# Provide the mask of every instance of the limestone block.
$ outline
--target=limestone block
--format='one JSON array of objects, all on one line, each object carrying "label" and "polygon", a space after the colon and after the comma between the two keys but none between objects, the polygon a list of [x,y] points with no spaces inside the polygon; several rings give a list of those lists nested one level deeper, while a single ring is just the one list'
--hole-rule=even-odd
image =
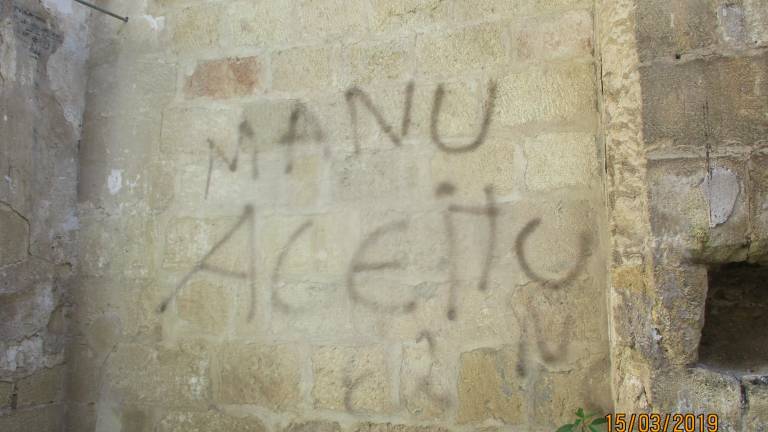
[{"label": "limestone block", "polygon": [[589,134],[571,133],[541,135],[524,143],[523,148],[526,159],[526,167],[525,171],[526,185],[529,191],[542,191],[568,187],[585,187],[595,186],[599,178],[599,166],[597,158],[597,146],[594,135]]},{"label": "limestone block", "polygon": [[438,426],[415,426],[387,423],[360,423],[354,427],[353,431],[356,432],[449,432],[449,430]]},{"label": "limestone block", "polygon": [[559,372],[542,372],[537,376],[533,386],[533,394],[534,416],[535,422],[543,426],[553,429],[574,420],[575,407],[581,407],[590,412],[597,412],[600,416],[613,412],[613,402],[611,398],[611,389],[606,376],[610,368],[610,361],[605,357],[602,361],[594,363],[591,367]]},{"label": "limestone block", "polygon": [[347,48],[347,54],[350,64],[351,82],[358,84],[367,84],[373,82],[401,79],[412,75],[413,48],[411,39],[395,39],[387,41],[372,43],[357,43]]},{"label": "limestone block", "polygon": [[158,428],[158,432],[230,432],[234,431],[253,432],[263,432],[268,431],[259,418],[254,417],[237,417],[228,415],[215,411],[209,411],[205,412],[172,412],[165,416],[160,422]]},{"label": "limestone block", "polygon": [[0,384],[0,409],[8,408],[11,404],[11,400],[14,386],[12,382],[8,382],[2,381]]},{"label": "limestone block", "polygon": [[234,57],[201,62],[196,67],[192,75],[188,77],[184,89],[185,94],[189,97],[206,97],[214,99],[223,99],[246,96],[253,94],[263,86],[263,68],[261,60],[257,57]]},{"label": "limestone block", "polygon": [[335,422],[325,421],[308,421],[304,422],[293,422],[281,430],[283,432],[341,432],[341,428],[339,424]]},{"label": "limestone block", "polygon": [[739,183],[736,188],[713,187],[708,178],[705,159],[669,159],[651,161],[648,165],[648,175],[650,187],[651,221],[653,231],[658,240],[657,253],[663,253],[658,247],[665,245],[675,245],[674,251],[679,254],[689,251],[712,262],[727,262],[746,258],[747,218],[748,210],[744,187],[746,173],[742,162],[728,159],[718,159],[710,161],[711,170],[714,174],[727,173]]},{"label": "limestone block", "polygon": [[400,375],[400,386],[401,400],[412,415],[420,419],[439,419],[444,418],[447,411],[456,404],[452,399],[452,390],[453,385],[450,381],[447,362],[438,357],[436,343],[431,334],[424,332],[425,336],[418,342],[404,345]]},{"label": "limestone block", "polygon": [[750,260],[764,262],[768,261],[768,157],[764,156],[754,156],[750,162],[750,197],[749,201],[750,205],[750,229],[751,241],[749,249],[749,254]]},{"label": "limestone block", "polygon": [[323,40],[330,41],[350,39],[359,39],[367,32],[368,24],[366,14],[360,12],[368,7],[363,0],[316,0],[312,1],[297,2],[293,15],[295,22],[293,27],[299,38],[303,40]]},{"label": "limestone block", "polygon": [[143,216],[128,216],[117,219],[104,219],[93,213],[89,215],[81,215],[82,225],[79,233],[81,255],[80,256],[81,270],[85,276],[103,276],[108,274],[120,277],[127,277],[144,278],[150,275],[155,269],[154,257],[146,251],[152,251],[156,244],[156,236],[155,227],[151,218]]},{"label": "limestone block", "polygon": [[292,24],[295,18],[295,10],[291,4],[284,4],[277,8],[267,2],[256,2],[248,0],[230,1],[216,7],[223,7],[218,27],[221,37],[221,45],[225,47],[264,47],[279,44],[289,43],[295,40],[297,35],[293,31]]},{"label": "limestone block", "polygon": [[417,71],[421,74],[432,76],[451,76],[470,71],[486,69],[494,65],[504,63],[508,58],[508,53],[505,47],[505,39],[503,28],[495,23],[478,25],[447,34],[439,34],[426,33],[417,37],[416,46],[416,57]]},{"label": "limestone block", "polygon": [[16,411],[9,415],[4,416],[0,416],[0,429],[7,431],[19,431],[54,432],[59,431],[60,429],[63,412],[63,407],[58,405],[52,405],[46,407],[20,411]]},{"label": "limestone block", "polygon": [[483,19],[488,19],[488,17],[507,16],[515,18],[527,17],[560,13],[573,9],[590,7],[590,2],[587,0],[457,0],[455,7],[455,19],[459,21],[473,21]]},{"label": "limestone block", "polygon": [[60,402],[64,389],[64,381],[65,367],[59,366],[49,369],[45,368],[28,377],[21,379],[16,383],[17,398],[17,406],[21,407],[34,406]]},{"label": "limestone block", "polygon": [[641,62],[663,57],[672,57],[676,54],[682,54],[692,50],[707,47],[717,42],[717,11],[712,2],[703,2],[691,3],[679,1],[652,0],[638,4],[637,17],[637,43]]},{"label": "limestone block", "polygon": [[436,186],[446,182],[456,187],[449,200],[464,200],[481,201],[477,198],[483,196],[486,187],[492,187],[496,197],[502,197],[520,193],[519,180],[521,170],[516,155],[518,151],[513,140],[498,138],[490,138],[474,151],[463,154],[452,154],[439,151],[432,157],[431,168],[432,184]]},{"label": "limestone block", "polygon": [[440,26],[450,20],[451,12],[450,4],[437,0],[374,0],[372,4],[373,10],[373,30],[377,32],[390,33],[395,33],[431,27]]},{"label": "limestone block", "polygon": [[460,361],[458,392],[459,405],[457,422],[462,423],[469,423],[480,422],[487,419],[496,419],[508,424],[519,424],[524,423],[527,396],[524,395],[523,381],[516,372],[517,352],[509,346],[499,349],[486,348],[460,354]]},{"label": "limestone block", "polygon": [[418,185],[421,175],[420,170],[424,170],[413,160],[397,150],[391,150],[372,154],[362,154],[332,161],[331,170],[332,182],[332,195],[333,199],[340,202],[361,201],[375,201],[382,203],[386,200],[397,200],[401,202],[410,198],[415,200],[424,194]]},{"label": "limestone block", "polygon": [[0,324],[0,336],[3,341],[13,341],[37,334],[45,330],[50,319],[51,314],[58,303],[59,297],[54,287],[54,270],[48,263],[35,259],[31,259],[21,265],[9,267],[0,270],[0,276],[4,280],[0,284],[1,290],[5,295],[0,296],[0,312],[4,318]]},{"label": "limestone block", "polygon": [[764,0],[747,0],[744,2],[745,12],[744,14],[746,18],[748,33],[748,43],[758,46],[765,46],[768,42],[768,3]]},{"label": "limestone block", "polygon": [[[485,107],[489,100],[489,89],[490,83],[466,80],[452,82],[441,83],[443,94],[439,111],[434,112],[437,86],[416,83],[411,129],[408,137],[430,140],[432,148],[438,148],[433,136],[431,125],[435,115],[437,136],[449,149],[468,147],[480,134],[485,117]],[[493,138],[492,133],[495,129],[492,117],[487,133]],[[458,157],[465,156],[469,153],[451,153]]]},{"label": "limestone block", "polygon": [[[249,269],[249,260],[254,259],[248,253],[251,240],[247,226],[241,225],[238,228],[239,217],[224,217],[201,219],[185,217],[172,220],[167,229],[163,262],[163,268],[189,271],[205,259],[208,264],[214,265],[231,272],[244,273]],[[213,255],[208,255],[218,243],[226,239],[219,248],[215,250]],[[238,227],[234,234],[227,239],[227,235],[231,231]]]},{"label": "limestone block", "polygon": [[6,266],[12,264],[22,261],[27,257],[29,245],[29,226],[26,220],[12,209],[4,205],[0,205],[0,225],[2,228],[0,231],[0,267]]},{"label": "limestone block", "polygon": [[180,290],[175,300],[176,310],[180,319],[184,321],[185,332],[197,336],[202,334],[207,335],[222,335],[228,328],[233,312],[236,292],[224,283],[213,278],[196,278]]},{"label": "limestone block", "polygon": [[393,408],[386,352],[382,346],[350,347],[328,346],[317,348],[312,355],[312,365],[314,373],[314,382],[312,393],[314,407],[356,413],[389,413]]},{"label": "limestone block", "polygon": [[756,432],[764,432],[768,431],[768,382],[763,378],[744,378],[744,385],[746,392],[746,396],[747,404],[744,429]]},{"label": "limestone block", "polygon": [[210,398],[209,357],[202,346],[190,344],[173,347],[153,346],[133,344],[119,344],[109,358],[103,380],[119,397],[128,402],[147,403],[161,403],[166,406],[179,406],[204,405]]},{"label": "limestone block", "polygon": [[171,30],[172,48],[178,53],[187,54],[200,50],[214,48],[219,45],[219,24],[222,13],[222,8],[215,4],[205,3],[199,3],[176,10],[168,18]]},{"label": "limestone block", "polygon": [[240,113],[235,109],[219,107],[170,106],[163,112],[162,131],[160,148],[163,153],[172,155],[183,154],[192,155],[201,160],[207,160],[210,155],[209,139],[226,155],[231,158],[238,143],[238,127],[240,120]]},{"label": "limestone block", "polygon": [[719,419],[719,430],[730,431],[741,431],[742,415],[741,402],[741,386],[739,380],[731,376],[700,368],[691,368],[681,371],[671,370],[657,371],[657,375],[653,377],[653,398],[654,408],[662,412],[667,411],[700,414],[706,414],[716,411]]},{"label": "limestone block", "polygon": [[335,87],[338,64],[340,63],[338,50],[331,46],[310,46],[293,48],[276,52],[272,57],[272,89],[283,91],[297,91],[311,89],[326,89],[330,87]]},{"label": "limestone block", "polygon": [[534,69],[508,75],[500,79],[494,119],[498,119],[499,123],[508,126],[514,126],[531,122],[543,122],[566,121],[577,119],[587,119],[591,122],[596,109],[593,65],[575,64],[565,67],[540,69]]},{"label": "limestone block", "polygon": [[217,360],[218,368],[215,375],[215,390],[214,398],[218,403],[235,404],[248,404],[264,406],[274,410],[284,411],[294,408],[300,401],[299,383],[301,375],[300,360],[295,349],[288,345],[267,346],[263,345],[248,345],[240,343],[230,343],[218,348]]},{"label": "limestone block", "polygon": [[[768,103],[763,95],[768,94],[768,54],[757,56],[728,58],[716,56],[694,60],[680,64],[660,64],[643,67],[640,72],[643,95],[643,136],[651,154],[682,153],[704,157],[707,147],[714,154],[725,154],[723,143],[728,143],[729,147],[734,145],[751,146],[763,140],[768,127],[768,121],[764,116]],[[718,103],[709,103],[715,99]]]},{"label": "limestone block", "polygon": [[593,24],[591,14],[585,10],[577,10],[535,19],[526,20],[518,27],[511,31],[511,41],[515,60],[521,61],[534,61],[539,59],[554,60],[562,60],[581,57],[587,57],[592,55],[593,45],[592,40]]}]

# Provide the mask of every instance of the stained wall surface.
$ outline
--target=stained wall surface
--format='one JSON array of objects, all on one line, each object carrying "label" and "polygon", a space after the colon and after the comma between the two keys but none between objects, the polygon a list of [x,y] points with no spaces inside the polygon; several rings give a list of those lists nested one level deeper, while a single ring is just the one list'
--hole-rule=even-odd
[{"label": "stained wall surface", "polygon": [[80,276],[72,291],[75,306],[69,362],[68,430],[133,431],[227,430],[284,431],[550,430],[570,419],[577,406],[606,412],[612,409],[606,296],[607,224],[604,211],[593,6],[591,1],[424,0],[215,1],[147,0],[102,2],[105,7],[131,17],[128,23],[94,15],[84,132],[80,155]]},{"label": "stained wall surface", "polygon": [[84,103],[88,32],[86,11],[74,8],[66,1],[11,0],[0,3],[0,174],[0,338],[0,431],[52,430],[63,424],[65,375],[65,348],[67,344],[67,319],[70,309],[67,294],[77,268],[76,232],[79,224],[76,211],[77,153]]}]

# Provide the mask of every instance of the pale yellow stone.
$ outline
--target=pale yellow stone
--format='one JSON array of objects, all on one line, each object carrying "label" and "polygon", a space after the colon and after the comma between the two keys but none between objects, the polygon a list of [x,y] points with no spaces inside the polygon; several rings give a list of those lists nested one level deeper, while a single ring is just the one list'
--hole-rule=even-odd
[{"label": "pale yellow stone", "polygon": [[220,403],[233,404],[247,404],[263,406],[275,410],[293,409],[300,401],[300,391],[299,384],[301,376],[299,357],[295,349],[289,345],[255,345],[230,343],[220,346],[217,350],[217,359],[218,369],[215,376],[215,400]]},{"label": "pale yellow stone", "polygon": [[169,23],[172,30],[172,37],[173,47],[175,51],[183,54],[192,52],[203,49],[215,48],[219,43],[218,24],[222,9],[214,4],[202,3],[188,6],[178,10],[171,14],[168,18]]},{"label": "pale yellow stone", "polygon": [[446,2],[439,0],[374,0],[372,4],[373,10],[373,29],[377,32],[397,33],[404,31],[411,31],[443,25],[450,20],[451,12],[451,2]]},{"label": "pale yellow stone", "polygon": [[218,27],[221,37],[221,45],[227,47],[262,47],[274,44],[282,44],[292,40],[292,34],[293,8],[287,3],[276,7],[266,2],[242,1],[229,1],[224,3]]},{"label": "pale yellow stone", "polygon": [[275,90],[286,91],[293,91],[333,87],[335,83],[335,78],[338,62],[336,50],[329,46],[311,46],[292,48],[277,52],[272,57],[272,86]]},{"label": "pale yellow stone", "polygon": [[532,69],[528,71],[508,75],[500,79],[494,119],[503,125],[514,126],[532,122],[559,122],[577,119],[588,119],[593,122],[596,109],[593,65],[576,65],[554,69]]},{"label": "pale yellow stone", "polygon": [[179,317],[188,326],[187,331],[194,335],[219,335],[228,328],[233,306],[233,302],[236,293],[232,290],[220,283],[214,282],[209,279],[199,279],[192,281],[181,290],[176,299],[176,309]]},{"label": "pale yellow stone", "polygon": [[427,33],[418,37],[416,44],[416,61],[418,73],[430,76],[448,76],[471,71],[483,70],[505,62],[509,58],[505,45],[503,28],[499,24],[491,23],[466,28],[446,34],[437,34]]},{"label": "pale yellow stone", "polygon": [[353,82],[364,84],[376,81],[389,80],[395,80],[409,75],[412,68],[412,54],[411,39],[396,39],[374,44],[356,44],[350,47],[348,51],[351,68],[351,78]]},{"label": "pale yellow stone", "polygon": [[[455,187],[455,192],[449,200],[463,200],[470,199],[474,202],[484,202],[485,187],[491,187],[496,196],[504,196],[516,192],[520,192],[519,184],[518,167],[515,159],[516,147],[514,141],[497,138],[490,138],[475,150],[469,153],[453,154],[438,151],[433,157],[431,164],[432,184],[437,185],[446,181]],[[458,146],[465,145],[462,139]]]},{"label": "pale yellow stone", "polygon": [[232,157],[238,144],[238,127],[241,120],[239,111],[231,108],[219,108],[192,106],[172,106],[163,111],[162,132],[160,147],[161,151],[167,154],[188,154],[200,159],[208,159],[210,155],[210,142],[214,143],[227,157]]},{"label": "pale yellow stone", "polygon": [[267,430],[262,421],[255,417],[238,417],[226,415],[216,411],[208,411],[206,412],[174,412],[167,415],[160,421],[158,432],[232,432],[236,431],[249,432],[264,432]]},{"label": "pale yellow stone", "polygon": [[539,59],[558,60],[591,56],[593,46],[591,38],[593,25],[591,13],[585,10],[580,10],[523,21],[511,33],[511,41],[516,58],[520,61],[530,61]]},{"label": "pale yellow stone", "polygon": [[518,352],[510,348],[498,349],[481,349],[461,354],[458,388],[459,405],[458,412],[458,423],[478,422],[488,419],[496,419],[508,424],[524,423],[525,402],[527,398],[524,393],[523,380],[517,375],[516,366]]},{"label": "pale yellow stone", "polygon": [[542,191],[568,187],[586,187],[593,186],[598,180],[597,148],[594,136],[590,134],[564,133],[542,135],[525,142],[523,147],[526,160],[525,177],[528,191]]},{"label": "pale yellow stone", "polygon": [[161,403],[168,406],[177,406],[204,405],[206,400],[210,400],[210,380],[209,375],[210,361],[207,354],[202,347],[195,345],[186,345],[171,347],[157,347],[135,344],[119,344],[109,358],[104,375],[105,385],[123,400],[139,403]]},{"label": "pale yellow stone", "polygon": [[386,358],[386,351],[381,346],[349,347],[328,346],[317,348],[312,356],[313,373],[315,378],[312,393],[315,407],[357,413],[389,413],[393,408],[389,380],[389,371]]}]

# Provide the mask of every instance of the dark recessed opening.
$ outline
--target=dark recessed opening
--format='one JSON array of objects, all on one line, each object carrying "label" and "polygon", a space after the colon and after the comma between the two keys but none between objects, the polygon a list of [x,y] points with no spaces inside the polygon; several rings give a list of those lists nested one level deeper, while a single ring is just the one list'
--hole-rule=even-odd
[{"label": "dark recessed opening", "polygon": [[699,348],[699,362],[706,366],[741,374],[768,374],[768,268],[744,263],[735,263],[709,269],[708,290],[705,311],[705,321]]}]

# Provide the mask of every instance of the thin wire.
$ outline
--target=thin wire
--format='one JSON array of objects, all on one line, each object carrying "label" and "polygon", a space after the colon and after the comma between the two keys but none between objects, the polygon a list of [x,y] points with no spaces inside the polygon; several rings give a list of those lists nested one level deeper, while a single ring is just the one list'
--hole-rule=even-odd
[{"label": "thin wire", "polygon": [[126,23],[128,22],[128,17],[123,17],[109,11],[98,6],[94,5],[82,0],[73,0],[75,1],[86,6],[113,17],[122,21]]}]

